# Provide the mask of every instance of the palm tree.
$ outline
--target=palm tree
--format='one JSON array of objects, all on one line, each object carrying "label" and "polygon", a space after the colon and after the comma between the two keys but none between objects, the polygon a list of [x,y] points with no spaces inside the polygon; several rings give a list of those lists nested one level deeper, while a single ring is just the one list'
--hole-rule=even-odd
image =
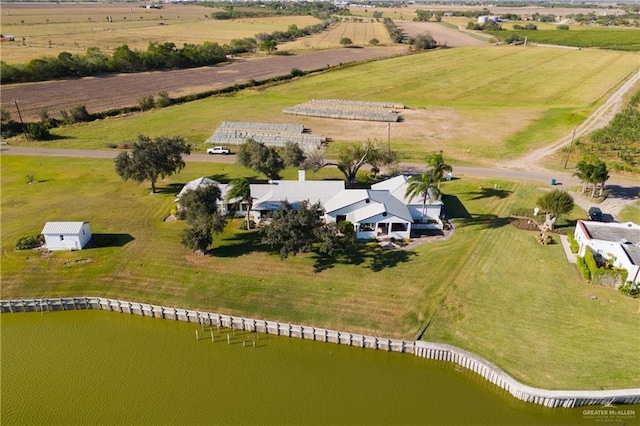
[{"label": "palm tree", "polygon": [[576,172],[574,172],[573,176],[578,177],[582,183],[582,191],[583,195],[587,189],[592,182],[592,178],[593,170],[594,169],[593,164],[583,159],[579,161],[576,165]]},{"label": "palm tree", "polygon": [[432,171],[434,179],[437,183],[437,188],[440,189],[440,184],[446,173],[452,171],[452,166],[445,163],[443,154],[442,150],[441,152],[430,155],[427,160],[428,164],[432,167]]},{"label": "palm tree", "polygon": [[596,197],[595,196],[596,185],[600,187],[599,195],[602,196],[604,187],[606,182],[609,178],[608,170],[605,162],[601,160],[596,160],[593,164],[592,180],[594,184],[593,192],[592,193],[592,197]]},{"label": "palm tree", "polygon": [[250,223],[250,219],[249,215],[252,208],[252,201],[253,199],[251,195],[250,185],[249,181],[245,178],[238,178],[231,181],[229,190],[227,191],[226,198],[227,202],[239,198],[241,202],[245,202],[247,204],[246,221],[247,229],[251,229]]},{"label": "palm tree", "polygon": [[422,197],[423,201],[423,206],[420,221],[422,221],[425,215],[426,205],[439,198],[440,190],[433,186],[434,178],[431,173],[422,173],[424,174],[411,176],[407,181],[408,185],[405,194],[405,199],[410,200],[416,197]]}]

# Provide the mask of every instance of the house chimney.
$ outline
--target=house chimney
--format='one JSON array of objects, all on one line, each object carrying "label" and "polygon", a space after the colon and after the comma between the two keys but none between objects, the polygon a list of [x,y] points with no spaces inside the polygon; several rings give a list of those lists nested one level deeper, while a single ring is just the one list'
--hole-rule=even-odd
[{"label": "house chimney", "polygon": [[298,180],[301,181],[305,181],[306,179],[306,171],[304,170],[298,170]]}]

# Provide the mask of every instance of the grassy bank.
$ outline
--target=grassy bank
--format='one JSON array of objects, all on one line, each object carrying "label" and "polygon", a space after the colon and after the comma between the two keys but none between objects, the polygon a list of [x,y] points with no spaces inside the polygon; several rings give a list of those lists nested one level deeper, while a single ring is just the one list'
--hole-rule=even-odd
[{"label": "grassy bank", "polygon": [[[628,360],[636,356],[638,341],[637,302],[606,289],[590,287],[566,261],[559,245],[538,246],[532,234],[509,226],[507,216],[512,209],[531,206],[540,189],[526,183],[466,178],[444,183],[445,202],[457,225],[456,236],[449,241],[425,244],[409,251],[386,251],[373,244],[362,245],[353,263],[326,261],[311,253],[283,261],[260,244],[256,233],[236,230],[240,221],[232,221],[222,235],[216,237],[210,256],[195,256],[179,244],[183,222],[162,222],[183,182],[205,175],[224,180],[251,173],[234,165],[190,163],[183,172],[159,183],[160,194],[150,196],[148,186],[120,182],[109,160],[5,156],[2,162],[2,298],[96,295],[298,323],[375,335],[413,339],[428,320],[433,319],[425,338],[452,343],[479,353],[525,382],[542,387],[586,388],[638,386],[634,374],[629,373]],[[58,252],[48,256],[34,251],[14,252],[13,243],[19,236],[39,233],[46,220],[87,220],[102,247],[75,252]],[[35,170],[37,183],[29,185],[25,176]],[[327,169],[319,177],[337,176],[334,170]],[[293,178],[296,171],[288,169],[286,178]],[[564,368],[570,359],[575,367]],[[571,216],[585,215],[577,209]]]}]

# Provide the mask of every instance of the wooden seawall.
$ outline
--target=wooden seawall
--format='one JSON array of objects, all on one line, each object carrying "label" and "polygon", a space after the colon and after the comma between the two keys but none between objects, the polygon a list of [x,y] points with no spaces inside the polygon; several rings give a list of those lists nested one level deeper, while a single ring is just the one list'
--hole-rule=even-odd
[{"label": "wooden seawall", "polygon": [[301,325],[295,325],[270,321],[238,317],[214,313],[160,306],[142,303],[95,297],[75,297],[71,298],[22,299],[18,300],[0,300],[0,313],[37,312],[88,309],[96,309],[201,324],[215,325],[254,332],[278,335],[380,350],[409,353],[423,358],[453,362],[480,375],[488,381],[505,390],[520,400],[550,407],[573,407],[589,405],[624,404],[640,404],[640,388],[612,390],[589,390],[583,391],[561,390],[548,390],[530,387],[517,381],[495,365],[474,354],[451,345],[418,341],[407,341],[375,337]]}]

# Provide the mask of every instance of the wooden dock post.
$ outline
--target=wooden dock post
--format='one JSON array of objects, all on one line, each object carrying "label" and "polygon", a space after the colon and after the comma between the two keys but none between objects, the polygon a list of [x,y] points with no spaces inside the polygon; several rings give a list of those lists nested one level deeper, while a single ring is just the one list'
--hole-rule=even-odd
[{"label": "wooden dock post", "polygon": [[197,328],[195,331],[196,336],[196,340],[199,340],[199,336]]},{"label": "wooden dock post", "polygon": [[214,334],[212,329],[211,331],[211,337],[212,343],[215,343]]},{"label": "wooden dock post", "polygon": [[227,340],[229,346],[230,344],[230,337],[228,333],[227,335]]}]

